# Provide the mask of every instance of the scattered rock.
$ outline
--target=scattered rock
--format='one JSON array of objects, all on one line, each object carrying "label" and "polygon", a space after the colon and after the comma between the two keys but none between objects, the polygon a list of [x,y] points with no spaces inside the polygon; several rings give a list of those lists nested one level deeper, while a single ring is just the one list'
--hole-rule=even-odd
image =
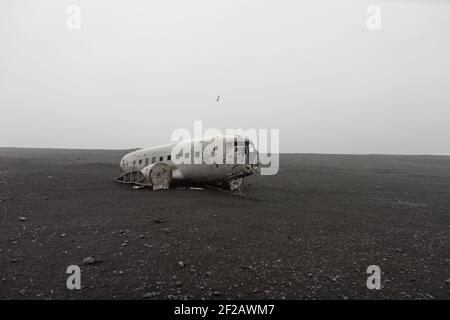
[{"label": "scattered rock", "polygon": [[24,222],[28,220],[26,217],[22,216],[21,215],[18,219],[22,222]]},{"label": "scattered rock", "polygon": [[151,298],[155,297],[159,295],[159,292],[153,291],[155,292],[146,293],[148,294],[143,295],[143,298]]},{"label": "scattered rock", "polygon": [[182,281],[176,281],[175,284],[177,287],[181,286],[182,285]]},{"label": "scattered rock", "polygon": [[184,262],[182,261],[178,261],[178,265],[182,268],[186,267],[185,266]]},{"label": "scattered rock", "polygon": [[153,218],[152,222],[153,220],[153,223],[163,223],[163,220],[160,218]]},{"label": "scattered rock", "polygon": [[83,259],[82,263],[85,265],[91,265],[96,263],[99,262],[99,261],[95,259],[91,256],[88,257],[84,259]]}]

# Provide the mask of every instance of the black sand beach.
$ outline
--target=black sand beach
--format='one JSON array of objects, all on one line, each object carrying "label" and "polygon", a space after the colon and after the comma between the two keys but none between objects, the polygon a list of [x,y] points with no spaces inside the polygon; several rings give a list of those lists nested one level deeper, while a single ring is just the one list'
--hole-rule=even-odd
[{"label": "black sand beach", "polygon": [[[430,156],[337,155],[282,154],[279,175],[246,178],[242,196],[215,190],[174,190],[164,191],[136,190],[112,181],[119,173],[118,163],[124,151],[31,149],[0,148],[0,299],[172,299],[254,299],[383,299],[388,298],[411,299],[450,299],[450,157]],[[369,290],[366,286],[368,265],[379,265],[382,273],[382,290]],[[68,290],[66,286],[66,267],[80,265],[82,290]],[[82,260],[90,256],[96,258],[96,263],[83,266]]]}]

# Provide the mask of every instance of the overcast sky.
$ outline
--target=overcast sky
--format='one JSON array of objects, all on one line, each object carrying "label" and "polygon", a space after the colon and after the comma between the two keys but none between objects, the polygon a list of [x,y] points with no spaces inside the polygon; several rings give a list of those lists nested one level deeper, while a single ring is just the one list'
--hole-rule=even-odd
[{"label": "overcast sky", "polygon": [[[450,154],[450,1],[412,1],[310,0],[306,1],[222,0],[162,0],[158,1],[42,0],[2,0],[0,11],[0,146],[90,148],[125,148],[150,146],[169,142],[172,130],[179,128],[193,129],[193,120],[202,120],[205,128],[279,128],[281,152],[431,154]],[[373,3],[381,8],[381,30],[368,30],[366,8]],[[70,30],[67,26],[67,6],[75,4],[81,8],[81,30]]]}]

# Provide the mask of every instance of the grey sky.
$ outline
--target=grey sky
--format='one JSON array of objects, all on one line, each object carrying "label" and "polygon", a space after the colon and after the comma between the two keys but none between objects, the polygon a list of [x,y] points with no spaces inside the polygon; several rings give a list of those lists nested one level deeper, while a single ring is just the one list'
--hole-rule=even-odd
[{"label": "grey sky", "polygon": [[[450,154],[450,3],[446,1],[381,1],[341,0],[303,1],[223,0],[119,1],[3,0],[0,13],[0,146],[91,148],[125,148],[168,143],[173,130],[181,127],[192,129],[194,120],[202,120],[206,128],[280,128],[281,152],[428,154]],[[66,9],[71,3],[81,7],[81,30],[71,32],[66,26]],[[371,3],[381,7],[381,30],[368,30],[366,9]]]}]

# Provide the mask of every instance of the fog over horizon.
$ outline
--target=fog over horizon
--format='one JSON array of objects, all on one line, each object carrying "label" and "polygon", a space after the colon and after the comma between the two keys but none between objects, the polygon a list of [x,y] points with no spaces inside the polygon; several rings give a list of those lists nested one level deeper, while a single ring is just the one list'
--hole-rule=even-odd
[{"label": "fog over horizon", "polygon": [[[0,147],[120,149],[158,145],[170,142],[171,133],[178,128],[194,129],[194,121],[202,120],[204,129],[280,129],[280,152],[285,153],[377,154],[429,154],[450,155],[450,1],[401,0],[391,1],[324,0],[318,1],[213,0],[171,1],[4,0],[0,7]],[[377,5],[381,10],[381,30],[369,30],[366,25],[368,5]],[[72,31],[67,26],[69,5],[77,5],[81,10],[81,29]]]}]

